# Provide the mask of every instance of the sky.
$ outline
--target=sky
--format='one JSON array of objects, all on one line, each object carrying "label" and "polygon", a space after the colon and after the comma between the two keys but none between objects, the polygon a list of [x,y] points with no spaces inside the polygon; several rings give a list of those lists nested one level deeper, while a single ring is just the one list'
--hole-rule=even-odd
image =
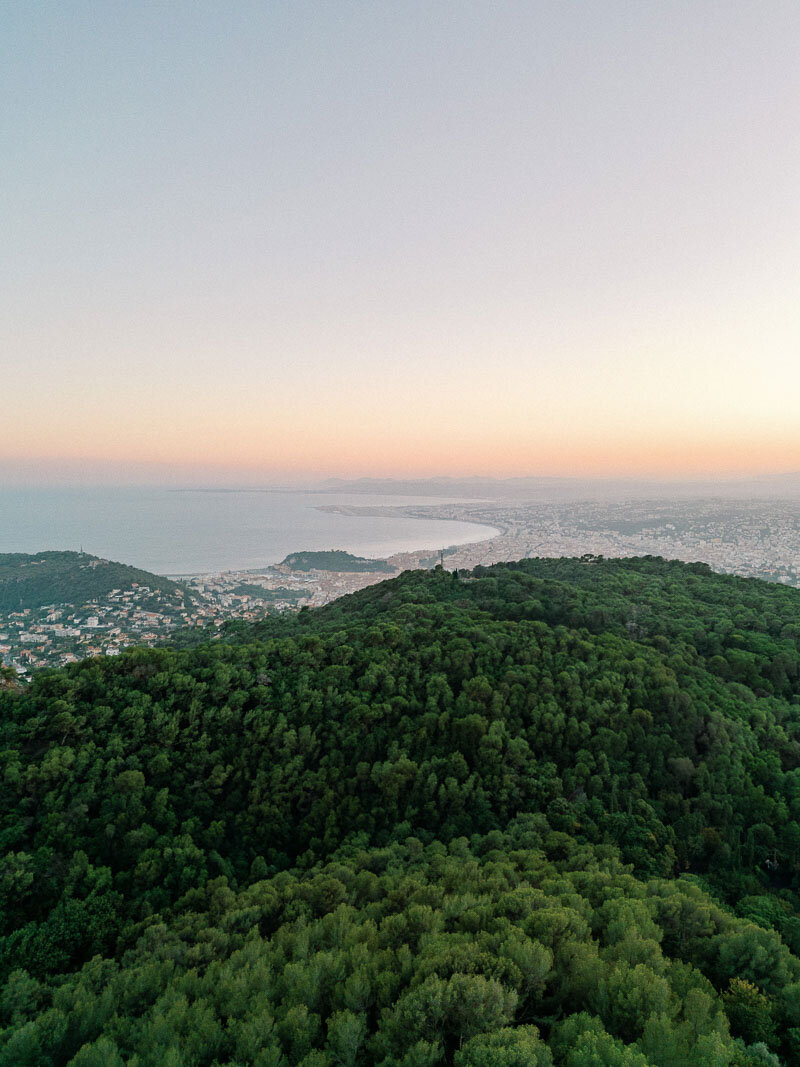
[{"label": "sky", "polygon": [[800,4],[788,2],[589,0],[394,0],[170,1],[6,0],[0,17],[0,482],[196,480],[251,483],[323,476],[538,475],[689,477],[800,470]]}]

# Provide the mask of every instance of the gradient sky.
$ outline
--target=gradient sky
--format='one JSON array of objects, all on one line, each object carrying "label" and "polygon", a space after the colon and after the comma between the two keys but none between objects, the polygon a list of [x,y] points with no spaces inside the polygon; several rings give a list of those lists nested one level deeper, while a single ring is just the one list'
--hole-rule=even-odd
[{"label": "gradient sky", "polygon": [[0,390],[0,480],[260,479],[318,474],[698,474],[800,469],[800,3],[736,2],[397,0],[82,2],[7,0],[0,12]]}]

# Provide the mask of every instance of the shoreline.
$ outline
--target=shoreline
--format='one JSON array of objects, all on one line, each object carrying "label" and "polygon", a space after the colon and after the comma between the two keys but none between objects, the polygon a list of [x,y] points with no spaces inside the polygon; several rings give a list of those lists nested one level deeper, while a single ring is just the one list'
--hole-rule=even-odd
[{"label": "shoreline", "polygon": [[[68,492],[46,489],[0,495],[4,520],[0,538],[0,554],[85,549],[98,557],[122,561],[162,576],[184,577],[238,570],[255,570],[277,563],[292,551],[344,549],[355,555],[379,559],[429,548],[431,552],[449,544],[478,542],[496,536],[496,526],[485,520],[454,527],[435,514],[436,499],[342,496],[286,490],[277,495],[264,492],[196,492],[157,488],[106,487],[89,490],[77,488]],[[327,505],[351,505],[392,506],[371,518],[328,513],[316,508]],[[409,510],[410,505],[427,505]]]},{"label": "shoreline", "polygon": [[[372,555],[365,557],[378,562],[389,562],[401,558],[427,558],[441,551],[448,553],[459,550],[475,549],[505,535],[506,529],[499,524],[493,524],[465,519],[415,514],[411,505],[386,506],[328,505],[318,505],[313,509],[332,514],[339,514],[352,517],[365,517],[402,518],[472,525],[481,527],[489,531],[485,537],[459,542],[452,542],[434,547],[419,547],[404,549],[382,556]],[[162,577],[180,581],[236,574],[259,574],[280,566],[280,560],[255,566],[180,572],[156,572]],[[342,550],[352,554],[358,554],[353,550],[337,546],[337,550]],[[330,551],[316,549],[308,551]],[[348,573],[331,571],[330,573]]]},{"label": "shoreline", "polygon": [[[405,560],[429,558],[443,551],[447,555],[463,550],[475,550],[503,537],[507,531],[504,527],[482,523],[473,523],[493,532],[483,538],[433,547],[412,548],[392,553],[385,556],[373,556],[365,557],[377,563],[391,563],[395,560]],[[235,575],[255,575],[275,570],[282,565],[279,561],[253,567],[216,569],[186,572],[165,572],[158,576],[177,581],[183,581]],[[464,522],[458,519],[441,519],[442,522]],[[359,573],[331,571],[323,573],[339,574]],[[398,574],[408,566],[396,566]],[[375,574],[382,573],[377,571],[365,571],[360,573]],[[408,515],[403,517],[416,518],[421,517]],[[352,554],[349,549],[339,549]],[[330,551],[328,550],[308,550],[312,551]]]}]

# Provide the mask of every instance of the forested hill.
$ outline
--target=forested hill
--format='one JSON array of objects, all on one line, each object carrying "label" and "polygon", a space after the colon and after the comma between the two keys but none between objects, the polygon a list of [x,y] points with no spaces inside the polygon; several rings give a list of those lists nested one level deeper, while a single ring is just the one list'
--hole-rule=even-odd
[{"label": "forested hill", "polygon": [[188,596],[188,592],[180,585],[165,578],[140,569],[80,552],[64,551],[47,551],[34,554],[0,554],[0,611],[18,611],[26,608],[37,609],[45,605],[67,604],[74,605],[81,604],[106,595],[114,590],[128,590],[137,585],[146,586],[155,591]]},{"label": "forested hill", "polygon": [[[302,612],[297,624],[319,630],[355,615],[362,622],[398,611],[403,604],[444,603],[506,621],[542,621],[549,625],[588,630],[591,634],[612,633],[674,654],[679,648],[702,661],[705,668],[727,680],[741,682],[756,692],[795,696],[800,692],[800,591],[752,578],[716,574],[704,563],[685,564],[654,557],[616,559],[588,556],[578,559],[530,559],[446,575],[436,583],[422,572],[407,572],[400,577],[333,602],[312,615]],[[262,637],[276,630],[267,623],[241,629],[237,632]]]},{"label": "forested hill", "polygon": [[344,572],[395,573],[395,569],[386,560],[366,558],[354,555],[342,550],[323,550],[319,551],[302,551],[288,554],[279,566],[295,571],[301,572],[315,570]]},{"label": "forested hill", "polygon": [[22,692],[0,691],[3,933],[0,1064],[407,1065],[770,1065],[800,1064],[800,592],[656,559],[610,561],[587,558],[500,565],[463,575],[414,571],[298,617],[228,629],[229,640],[185,651],[139,650],[38,675]]}]

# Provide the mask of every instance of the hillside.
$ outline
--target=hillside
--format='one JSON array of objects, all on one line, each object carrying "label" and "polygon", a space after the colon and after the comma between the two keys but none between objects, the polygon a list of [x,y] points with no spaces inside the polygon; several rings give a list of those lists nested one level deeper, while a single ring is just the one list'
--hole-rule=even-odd
[{"label": "hillside", "polygon": [[323,550],[321,551],[299,551],[286,556],[279,566],[295,571],[320,570],[338,572],[394,573],[395,569],[384,560],[367,558],[356,556],[342,550]]},{"label": "hillside", "polygon": [[17,611],[27,608],[37,609],[45,605],[71,604],[78,605],[106,595],[114,590],[128,590],[137,585],[147,586],[152,590],[189,597],[188,592],[177,583],[143,570],[123,564],[102,559],[82,552],[60,551],[48,551],[35,554],[0,554],[0,612]]},{"label": "hillside", "polygon": [[411,572],[297,617],[229,627],[227,641],[184,651],[141,649],[39,675],[22,691],[1,691],[2,933],[2,1064],[435,1065],[774,1065],[800,1061],[800,592],[657,559],[582,559],[508,563],[466,574]]}]

